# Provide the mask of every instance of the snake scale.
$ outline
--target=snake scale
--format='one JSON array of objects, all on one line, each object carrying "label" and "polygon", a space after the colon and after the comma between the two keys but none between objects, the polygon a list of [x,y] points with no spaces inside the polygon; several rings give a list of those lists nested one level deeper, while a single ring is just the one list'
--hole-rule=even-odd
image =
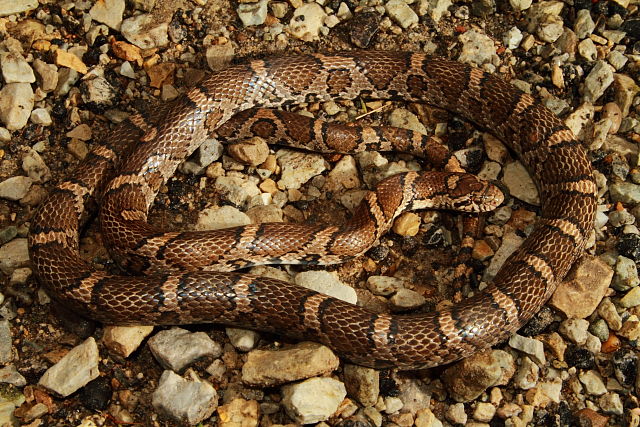
[{"label": "snake scale", "polygon": [[[29,238],[30,252],[37,277],[57,300],[105,324],[169,324],[213,322],[265,330],[326,344],[350,361],[372,367],[425,368],[454,361],[504,340],[532,317],[544,304],[584,248],[593,225],[596,202],[596,185],[585,152],[570,130],[548,109],[500,78],[465,64],[415,53],[366,51],[271,57],[229,67],[207,78],[165,108],[160,120],[150,120],[142,115],[133,116],[126,124],[117,126],[91,153],[70,178],[58,185],[33,217]],[[430,313],[401,316],[375,313],[316,292],[272,279],[217,271],[166,272],[149,266],[149,257],[163,265],[182,260],[181,248],[194,262],[200,259],[190,244],[209,250],[202,265],[218,259],[220,271],[265,262],[304,262],[314,264],[344,260],[347,245],[371,245],[385,222],[403,208],[422,207],[408,199],[423,186],[421,174],[408,174],[388,179],[377,198],[369,199],[355,215],[351,226],[336,227],[262,224],[231,229],[206,238],[187,233],[160,233],[146,224],[146,213],[161,185],[173,174],[177,166],[213,131],[239,111],[255,107],[274,107],[335,98],[352,99],[358,97],[428,103],[462,116],[501,139],[528,168],[539,189],[542,203],[539,222],[520,248],[505,263],[490,286],[461,303]],[[140,270],[153,271],[151,276],[116,276],[97,270],[79,256],[79,229],[86,214],[84,205],[106,186],[101,201],[100,221],[106,241],[116,248],[115,258]],[[297,246],[273,258],[270,251]],[[117,163],[117,174],[109,184],[104,183]],[[225,258],[228,251],[236,251],[236,262]],[[307,252],[315,245],[317,254]]]}]

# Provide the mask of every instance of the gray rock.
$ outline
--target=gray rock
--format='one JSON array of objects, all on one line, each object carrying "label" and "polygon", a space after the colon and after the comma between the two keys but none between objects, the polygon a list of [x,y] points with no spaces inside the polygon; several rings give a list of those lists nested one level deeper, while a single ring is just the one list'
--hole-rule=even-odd
[{"label": "gray rock", "polygon": [[243,352],[247,352],[253,349],[256,345],[260,337],[258,333],[252,330],[236,328],[229,328],[229,327],[225,329],[226,333],[230,340],[232,345],[237,349]]},{"label": "gray rock", "polygon": [[0,363],[5,364],[9,363],[13,359],[12,344],[12,337],[10,327],[8,320],[0,320]]},{"label": "gray rock", "polygon": [[326,168],[324,159],[321,154],[311,153],[304,153],[299,151],[295,151],[287,149],[279,149],[276,154],[277,160],[281,167],[281,179],[277,182],[280,189],[299,189],[301,186],[312,178],[322,173]]},{"label": "gray rock", "polygon": [[582,345],[586,343],[587,339],[589,323],[586,319],[566,319],[561,323],[559,328],[559,332],[575,344]]},{"label": "gray rock", "polygon": [[583,100],[587,102],[594,102],[600,98],[608,87],[614,82],[613,71],[613,67],[604,61],[600,60],[595,65],[584,81],[583,96]]},{"label": "gray rock", "polygon": [[75,347],[71,350],[57,363],[48,369],[40,379],[38,384],[65,397],[68,396],[98,377],[99,373],[98,365],[99,361],[99,357],[98,348],[93,337],[90,337],[81,344]]},{"label": "gray rock", "polygon": [[621,52],[616,50],[612,50],[607,56],[607,61],[618,71],[622,69],[626,64],[628,60],[627,56]]},{"label": "gray rock", "polygon": [[195,175],[199,175],[203,174],[208,166],[219,159],[222,156],[224,149],[223,145],[215,138],[207,138],[200,146],[192,156],[187,160],[181,164],[179,169],[182,173]]},{"label": "gray rock", "polygon": [[453,399],[459,402],[465,402],[473,400],[485,391],[486,389],[495,385],[506,384],[514,373],[515,369],[513,358],[509,353],[501,350],[488,350],[475,354],[457,363],[446,369],[441,378],[445,386]]},{"label": "gray rock", "polygon": [[277,351],[261,350],[254,350],[248,353],[248,358],[242,369],[242,379],[246,384],[265,386],[272,386],[329,373],[336,369],[339,365],[339,360],[329,348],[316,343],[304,342]]},{"label": "gray rock", "polygon": [[205,55],[209,68],[213,71],[218,71],[223,68],[229,65],[235,54],[235,51],[232,43],[224,43],[224,44],[209,46],[206,51]]},{"label": "gray rock", "polygon": [[602,408],[602,410],[606,413],[617,415],[623,415],[624,407],[620,395],[614,392],[608,392],[601,396],[598,401],[598,405]]},{"label": "gray rock", "polygon": [[508,232],[503,238],[501,245],[495,253],[483,276],[483,281],[491,281],[495,276],[506,260],[516,249],[518,249],[524,240],[525,239],[513,232]]},{"label": "gray rock", "polygon": [[0,198],[16,201],[22,199],[27,193],[31,187],[33,180],[26,176],[15,176],[0,182]]},{"label": "gray rock", "polygon": [[109,106],[113,104],[113,100],[116,94],[114,89],[105,77],[96,77],[91,79],[84,79],[81,84],[82,88],[83,98],[85,102],[89,102],[101,105]]},{"label": "gray rock", "polygon": [[627,308],[635,307],[640,305],[640,287],[635,287],[628,292],[621,298],[620,303],[621,306]]},{"label": "gray rock", "polygon": [[33,70],[29,64],[21,54],[14,52],[4,52],[0,54],[0,68],[5,84],[16,83],[34,83],[36,80]]},{"label": "gray rock", "polygon": [[317,2],[310,2],[296,8],[290,21],[287,27],[287,31],[294,37],[301,40],[310,42],[318,39],[324,20],[327,16],[323,8]]},{"label": "gray rock", "polygon": [[[598,314],[604,319],[611,330],[616,331],[620,330],[622,326],[622,318],[618,313],[616,308],[612,301],[608,298],[604,298],[601,302],[598,307]],[[637,287],[633,289],[640,289]]]},{"label": "gray rock", "polygon": [[400,288],[389,300],[392,305],[394,309],[402,311],[407,310],[414,309],[419,307],[423,305],[426,301],[425,297],[417,292],[409,289],[404,288]]},{"label": "gray rock", "polygon": [[17,387],[22,387],[26,385],[26,380],[17,370],[14,365],[8,365],[0,369],[0,383],[6,383],[11,384]]},{"label": "gray rock", "polygon": [[346,395],[346,390],[344,384],[332,378],[312,378],[302,382],[282,387],[282,404],[289,416],[297,422],[305,424],[317,423],[328,419],[336,411]]},{"label": "gray rock", "polygon": [[30,119],[32,123],[45,126],[50,126],[53,122],[51,117],[47,109],[43,108],[36,108],[31,112]]},{"label": "gray rock", "polygon": [[165,370],[160,378],[157,389],[153,392],[152,399],[152,405],[157,411],[170,418],[180,423],[192,425],[200,423],[211,416],[217,407],[218,403],[218,397],[215,389],[209,383],[196,379],[194,374],[191,380],[184,379],[170,370]]},{"label": "gray rock", "polygon": [[546,362],[546,358],[544,352],[543,344],[541,341],[516,334],[509,339],[509,346],[528,355],[532,357],[533,360],[541,366],[544,366]]},{"label": "gray rock", "polygon": [[34,105],[35,99],[33,90],[29,83],[11,83],[3,86],[0,92],[0,119],[5,125],[8,130],[15,130],[22,129],[27,123]]},{"label": "gray rock", "polygon": [[364,406],[374,406],[378,400],[379,392],[379,371],[374,369],[356,365],[346,364],[343,370],[345,383],[348,394],[356,399]]},{"label": "gray rock", "polygon": [[0,17],[23,13],[34,9],[39,6],[39,2],[36,0],[0,0]]},{"label": "gray rock", "polygon": [[357,295],[354,289],[344,284],[332,273],[325,271],[317,270],[298,273],[295,277],[295,283],[298,285],[351,303],[356,305],[357,299]]},{"label": "gray rock", "polygon": [[0,270],[7,275],[11,275],[16,268],[20,268],[29,265],[30,261],[29,257],[27,239],[25,238],[16,238],[0,247]]},{"label": "gray rock", "polygon": [[502,40],[506,47],[512,50],[516,49],[520,44],[523,38],[522,32],[515,25],[505,33]]},{"label": "gray rock", "polygon": [[22,169],[34,182],[41,183],[47,183],[51,178],[51,173],[49,168],[39,154],[34,149],[29,149],[22,159]]},{"label": "gray rock", "polygon": [[540,39],[546,42],[551,43],[555,42],[564,32],[564,23],[561,17],[556,15],[546,15],[540,19],[538,25],[536,29],[536,33]]},{"label": "gray rock", "polygon": [[513,379],[515,386],[521,389],[526,390],[530,389],[536,386],[539,378],[539,369],[538,365],[531,361],[530,357],[524,356],[520,359],[521,363],[516,372]]},{"label": "gray rock", "polygon": [[487,63],[492,63],[497,60],[496,49],[495,45],[492,39],[486,35],[473,29],[459,36],[460,41],[463,44],[461,53],[458,59],[459,61],[480,66],[481,65]]},{"label": "gray rock", "polygon": [[399,25],[404,29],[408,28],[412,25],[418,23],[419,19],[418,15],[403,0],[389,0],[385,5],[385,9],[388,16]]},{"label": "gray rock", "polygon": [[540,200],[537,188],[534,183],[525,167],[518,160],[505,165],[504,168],[503,181],[508,188],[512,196],[531,204],[538,206],[540,205]]},{"label": "gray rock", "polygon": [[616,202],[620,202],[634,205],[640,203],[640,185],[635,184],[630,182],[614,182],[609,187],[609,191],[612,201]]},{"label": "gray rock", "polygon": [[574,24],[574,31],[576,35],[579,39],[584,39],[590,35],[595,29],[595,24],[593,20],[589,9],[579,9]]},{"label": "gray rock", "polygon": [[142,49],[149,49],[166,46],[169,42],[168,37],[168,22],[157,23],[154,19],[153,15],[149,14],[140,14],[123,21],[121,25],[121,33],[128,41]]},{"label": "gray rock", "polygon": [[220,193],[223,197],[234,205],[240,207],[245,207],[251,198],[260,194],[261,192],[255,182],[235,176],[220,176],[216,178],[214,185],[214,189]]},{"label": "gray rock", "polygon": [[245,27],[251,26],[255,26],[264,24],[267,16],[267,12],[268,0],[261,0],[257,2],[245,3],[241,3],[238,5],[237,12],[240,19]]},{"label": "gray rock", "polygon": [[224,206],[210,208],[206,208],[199,213],[197,222],[195,226],[195,230],[215,230],[251,224],[251,218],[246,214],[234,207],[226,205]]},{"label": "gray rock", "polygon": [[148,342],[149,348],[154,356],[164,368],[179,372],[195,362],[200,358],[207,356],[214,358],[219,357],[222,353],[222,349],[220,345],[212,340],[205,332],[198,332],[192,333],[184,329],[174,327],[168,330],[161,331],[154,335]]},{"label": "gray rock", "polygon": [[522,11],[526,10],[530,8],[532,3],[532,0],[509,0],[509,2],[512,8],[516,11]]},{"label": "gray rock", "polygon": [[96,21],[104,24],[117,31],[120,31],[122,22],[123,15],[125,8],[125,0],[105,0],[103,1],[99,1],[94,3],[89,12],[92,19]]},{"label": "gray rock", "polygon": [[153,331],[154,327],[152,326],[106,326],[104,330],[103,339],[103,343],[110,351],[123,357],[127,357],[137,349],[138,349],[143,340]]},{"label": "gray rock", "polygon": [[604,395],[607,391],[606,387],[600,374],[593,370],[588,371],[580,372],[578,375],[579,381],[584,385],[586,393],[593,395]]},{"label": "gray rock", "polygon": [[578,51],[581,56],[589,62],[597,60],[598,54],[597,49],[594,43],[591,39],[588,38],[581,41],[578,45]]},{"label": "gray rock", "polygon": [[640,283],[640,279],[638,276],[638,271],[635,262],[628,258],[622,256],[618,256],[615,268],[615,272],[612,284],[613,288],[619,291],[626,291],[639,285]]}]

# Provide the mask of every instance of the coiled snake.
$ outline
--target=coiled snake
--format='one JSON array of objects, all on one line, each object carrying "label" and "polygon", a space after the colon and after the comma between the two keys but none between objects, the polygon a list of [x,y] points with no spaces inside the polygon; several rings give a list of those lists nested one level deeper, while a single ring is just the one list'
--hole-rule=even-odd
[{"label": "coiled snake", "polygon": [[[29,237],[30,253],[37,276],[55,298],[97,320],[109,324],[166,324],[216,322],[271,331],[325,343],[353,362],[376,367],[421,368],[452,362],[503,340],[525,323],[545,303],[585,246],[595,215],[596,187],[585,152],[570,130],[550,111],[500,78],[460,63],[413,53],[369,52],[347,52],[341,53],[275,57],[233,66],[209,77],[167,108],[165,119],[150,123],[142,116],[133,116],[127,124],[119,126],[95,148],[70,179],[58,185],[33,218]],[[174,262],[187,268],[218,261],[218,269],[226,270],[262,262],[288,262],[297,257],[308,263],[333,262],[348,258],[346,247],[355,241],[356,253],[362,253],[401,208],[421,207],[416,197],[424,185],[421,175],[409,174],[387,180],[377,198],[370,198],[349,226],[333,227],[264,224],[247,226],[200,237],[187,233],[160,233],[146,224],[146,212],[161,185],[171,176],[178,165],[215,129],[238,112],[257,106],[270,107],[334,98],[352,99],[358,97],[429,103],[463,116],[503,140],[527,167],[538,186],[542,202],[539,221],[522,246],[505,263],[490,286],[460,304],[423,315],[400,316],[380,314],[290,284],[246,274],[205,271],[170,273],[149,265],[149,258],[167,266]],[[114,257],[122,263],[155,273],[149,277],[112,275],[96,270],[78,254],[79,230],[87,201],[103,186],[120,153],[135,145],[119,166],[117,175],[104,190],[100,218],[107,242],[117,247]],[[195,254],[194,247],[207,250],[204,255]]]}]

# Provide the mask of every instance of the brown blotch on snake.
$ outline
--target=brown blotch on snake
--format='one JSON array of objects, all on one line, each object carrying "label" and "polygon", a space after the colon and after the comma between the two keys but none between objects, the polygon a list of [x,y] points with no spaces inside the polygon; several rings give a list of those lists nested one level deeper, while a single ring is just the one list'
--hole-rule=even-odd
[{"label": "brown blotch on snake", "polygon": [[[596,187],[585,151],[553,113],[499,78],[463,64],[418,54],[390,52],[346,52],[342,53],[275,57],[231,67],[212,76],[151,118],[136,116],[113,130],[102,148],[95,149],[67,182],[57,187],[34,216],[29,239],[31,257],[38,278],[56,299],[93,318],[108,324],[216,322],[260,329],[325,343],[353,362],[374,367],[422,368],[451,362],[504,340],[539,310],[584,248],[594,220]],[[375,314],[360,307],[272,279],[254,277],[246,274],[203,271],[135,277],[109,275],[95,270],[78,256],[78,232],[86,201],[103,188],[114,167],[114,152],[124,152],[137,141],[137,148],[118,165],[116,179],[107,185],[102,201],[101,220],[107,240],[122,249],[114,257],[125,261],[128,256],[158,258],[153,254],[135,252],[141,247],[158,252],[180,233],[161,235],[144,222],[147,210],[160,186],[178,166],[208,135],[236,113],[254,107],[275,107],[313,100],[326,101],[333,98],[352,99],[362,95],[372,98],[428,103],[456,113],[497,136],[514,151],[527,166],[540,191],[542,202],[539,222],[522,246],[506,261],[494,280],[484,291],[450,308],[422,315],[402,316]],[[293,256],[315,262],[336,262],[344,258],[340,252],[347,243],[341,236],[356,240],[356,246],[373,240],[392,211],[412,203],[397,194],[411,194],[420,175],[408,175],[388,181],[397,187],[367,202],[370,207],[360,214],[365,226],[355,233],[323,234],[319,229],[290,227],[288,234],[280,233],[264,243],[278,245],[293,238],[304,246],[270,261],[289,262]],[[219,251],[237,244],[246,261],[256,251],[255,238],[271,227],[265,225],[239,229],[213,244]],[[321,242],[317,253],[305,252],[313,241]],[[245,263],[235,260],[220,268],[244,267]]]}]

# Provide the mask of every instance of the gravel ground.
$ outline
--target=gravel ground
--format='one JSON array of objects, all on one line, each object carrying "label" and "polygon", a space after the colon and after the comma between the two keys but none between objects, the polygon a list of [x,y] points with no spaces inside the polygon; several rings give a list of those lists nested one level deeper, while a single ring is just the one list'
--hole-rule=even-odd
[{"label": "gravel ground", "polygon": [[[526,426],[640,426],[638,340],[640,336],[640,291],[637,264],[640,259],[640,180],[638,149],[640,138],[640,4],[639,0],[548,2],[486,0],[471,2],[445,0],[275,1],[252,2],[121,0],[52,2],[0,1],[0,278],[0,425],[60,426],[135,425],[269,426],[307,424],[353,426]],[[174,98],[207,73],[242,60],[280,52],[302,53],[356,48],[421,51],[467,62],[500,75],[536,97],[565,120],[588,151],[596,172],[600,199],[593,236],[588,249],[546,307],[507,343],[453,365],[417,372],[379,371],[348,364],[322,345],[289,341],[283,337],[212,325],[175,328],[146,327],[114,328],[83,320],[51,301],[32,276],[25,239],[32,214],[51,188],[82,160],[95,139],[128,115]],[[538,211],[538,195],[526,172],[499,141],[447,112],[425,106],[359,101],[301,105],[301,110],[332,121],[389,124],[441,136],[467,170],[498,182],[508,195],[504,205],[484,218],[483,235],[473,248],[474,278],[459,290],[449,287],[451,264],[460,244],[457,218],[448,213],[421,212],[405,215],[368,255],[341,266],[314,269],[261,267],[254,272],[316,288],[375,310],[424,312],[478,291],[529,231]],[[362,194],[384,176],[422,167],[416,159],[405,154],[320,155],[271,146],[254,139],[229,150],[211,138],[162,189],[151,214],[151,222],[170,229],[203,229],[266,221],[340,222],[347,218]],[[81,240],[82,255],[104,270],[118,271],[101,244],[101,233],[91,222]]]}]

